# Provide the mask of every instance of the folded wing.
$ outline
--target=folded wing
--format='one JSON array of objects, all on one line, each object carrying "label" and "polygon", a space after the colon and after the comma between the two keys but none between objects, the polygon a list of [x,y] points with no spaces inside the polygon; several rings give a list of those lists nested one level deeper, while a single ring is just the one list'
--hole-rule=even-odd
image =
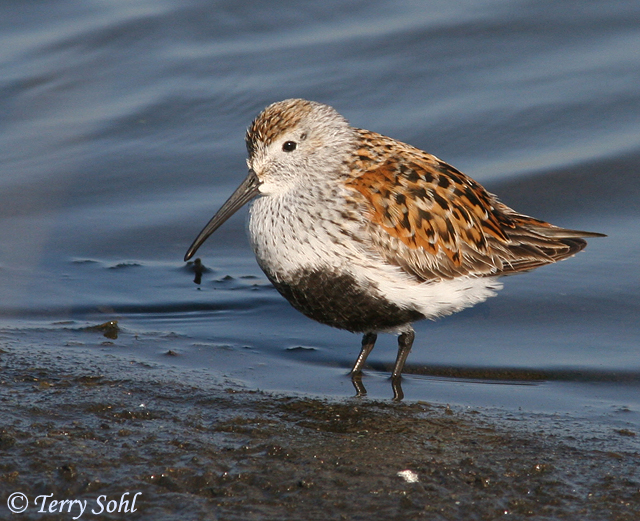
[{"label": "folded wing", "polygon": [[372,240],[370,246],[379,252],[386,261],[399,266],[423,281],[468,275],[477,276],[494,276],[529,270],[573,256],[587,245],[583,237],[595,237],[603,234],[564,229],[518,213],[500,202],[475,181],[439,159],[418,149],[364,130],[358,130],[363,144],[354,158],[351,171],[362,173],[349,179],[347,185],[353,190],[354,198],[363,208]]}]

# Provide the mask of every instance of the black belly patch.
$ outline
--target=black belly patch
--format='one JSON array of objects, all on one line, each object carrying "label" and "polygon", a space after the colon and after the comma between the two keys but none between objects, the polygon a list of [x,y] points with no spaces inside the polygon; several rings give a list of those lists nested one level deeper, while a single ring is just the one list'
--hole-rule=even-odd
[{"label": "black belly patch", "polygon": [[287,274],[286,280],[277,281],[267,273],[268,277],[279,292],[289,301],[292,306],[307,316],[321,323],[353,332],[379,331],[394,328],[424,318],[422,314],[414,309],[403,309],[379,295],[375,288],[366,289],[359,285],[351,275],[323,270],[301,270],[293,274]]}]

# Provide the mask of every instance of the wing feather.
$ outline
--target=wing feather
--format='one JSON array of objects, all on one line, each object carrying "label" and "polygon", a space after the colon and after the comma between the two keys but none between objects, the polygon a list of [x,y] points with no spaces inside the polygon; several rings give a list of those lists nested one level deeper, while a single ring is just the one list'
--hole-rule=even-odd
[{"label": "wing feather", "polygon": [[386,261],[399,266],[420,280],[447,279],[463,275],[492,276],[525,271],[570,257],[587,246],[582,237],[595,237],[603,234],[564,229],[518,213],[500,202],[475,181],[434,156],[413,147],[378,134],[358,129],[361,144],[350,166],[351,175],[346,184],[353,192],[353,198],[364,210],[372,248],[384,257]]}]

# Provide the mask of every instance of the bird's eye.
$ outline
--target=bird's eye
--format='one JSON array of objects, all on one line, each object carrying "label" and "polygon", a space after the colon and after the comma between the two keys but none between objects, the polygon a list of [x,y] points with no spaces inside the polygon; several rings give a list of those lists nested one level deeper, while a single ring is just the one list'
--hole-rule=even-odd
[{"label": "bird's eye", "polygon": [[294,151],[296,149],[297,145],[297,143],[292,141],[286,141],[283,145],[282,147],[283,151],[288,152]]}]

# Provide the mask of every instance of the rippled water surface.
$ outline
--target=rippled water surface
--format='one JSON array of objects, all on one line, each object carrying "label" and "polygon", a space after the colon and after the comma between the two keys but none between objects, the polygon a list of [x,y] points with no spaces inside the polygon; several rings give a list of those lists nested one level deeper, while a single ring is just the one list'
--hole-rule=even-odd
[{"label": "rippled water surface", "polygon": [[[587,250],[571,260],[527,274],[507,278],[498,297],[444,320],[416,324],[417,337],[404,380],[406,400],[565,413],[614,425],[640,425],[640,203],[640,5],[637,1],[541,2],[480,0],[463,2],[321,2],[76,1],[62,0],[48,4],[11,1],[0,6],[0,151],[0,343],[27,356],[35,348],[107,365],[111,359],[140,361],[184,374],[206,373],[224,383],[254,389],[327,396],[351,396],[354,392],[346,375],[360,348],[357,336],[316,324],[293,310],[270,285],[255,263],[244,230],[245,209],[227,223],[198,253],[207,269],[199,286],[182,258],[192,239],[245,175],[244,132],[250,121],[268,102],[301,96],[331,104],[355,125],[387,134],[434,153],[484,184],[515,209],[566,227],[604,232],[608,238],[590,240]],[[391,397],[387,373],[395,357],[395,338],[380,337],[364,381],[372,398]],[[117,319],[119,331],[84,329]]]}]

